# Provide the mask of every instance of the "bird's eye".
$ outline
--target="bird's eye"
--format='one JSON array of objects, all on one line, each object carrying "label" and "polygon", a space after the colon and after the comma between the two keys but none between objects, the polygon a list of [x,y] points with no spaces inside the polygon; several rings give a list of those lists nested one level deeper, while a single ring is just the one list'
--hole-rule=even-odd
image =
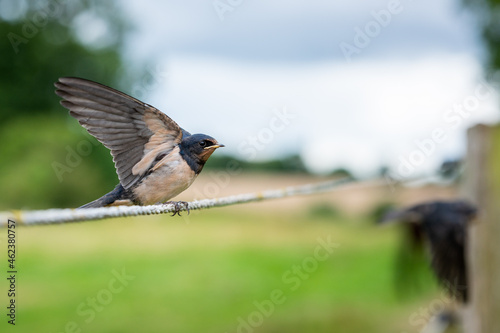
[{"label": "bird's eye", "polygon": [[203,140],[202,139],[199,143],[201,147],[206,147],[207,145],[207,141]]}]

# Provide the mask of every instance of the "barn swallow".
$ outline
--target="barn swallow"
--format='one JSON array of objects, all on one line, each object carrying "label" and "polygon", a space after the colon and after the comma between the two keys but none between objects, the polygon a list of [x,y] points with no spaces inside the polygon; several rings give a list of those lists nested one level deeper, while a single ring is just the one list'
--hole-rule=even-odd
[{"label": "barn swallow", "polygon": [[[147,205],[163,203],[187,189],[202,170],[207,160],[216,149],[225,146],[212,137],[204,134],[190,134],[164,113],[152,106],[119,91],[89,80],[71,77],[62,77],[55,84],[56,94],[63,98],[61,103],[78,122],[93,136],[110,150],[120,182],[114,190],[98,199],[79,208],[90,208],[121,205]],[[179,213],[179,203],[183,203],[187,206],[186,202],[168,202],[175,204],[176,212]]]},{"label": "barn swallow", "polygon": [[468,288],[466,259],[467,231],[467,226],[478,215],[478,209],[469,202],[461,200],[453,201],[431,201],[418,204],[402,210],[389,212],[380,222],[397,221],[404,223],[409,229],[410,238],[408,243],[413,245],[413,250],[420,248],[423,242],[427,241],[430,247],[431,261],[431,266],[441,284],[455,297],[460,301],[465,303],[468,298]]}]

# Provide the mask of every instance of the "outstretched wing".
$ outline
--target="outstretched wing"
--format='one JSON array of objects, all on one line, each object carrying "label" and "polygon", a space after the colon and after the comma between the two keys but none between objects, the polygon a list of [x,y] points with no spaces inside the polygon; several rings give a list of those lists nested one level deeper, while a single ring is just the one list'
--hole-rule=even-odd
[{"label": "outstretched wing", "polygon": [[120,182],[125,189],[129,188],[143,176],[158,156],[169,153],[173,148],[181,142],[184,130],[177,125],[172,119],[152,106],[144,103],[126,94],[95,82],[79,78],[63,77],[56,82],[56,94],[64,99],[60,103],[70,111],[70,115],[77,119],[82,126],[92,135],[111,151]]}]

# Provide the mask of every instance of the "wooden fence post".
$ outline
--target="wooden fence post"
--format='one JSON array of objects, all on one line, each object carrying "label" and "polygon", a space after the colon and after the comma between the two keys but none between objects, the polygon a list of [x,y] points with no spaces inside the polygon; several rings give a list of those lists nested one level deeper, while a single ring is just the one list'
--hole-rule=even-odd
[{"label": "wooden fence post", "polygon": [[480,214],[478,218],[469,228],[468,257],[468,268],[471,303],[466,311],[465,324],[466,332],[477,333],[489,333],[500,332],[500,126],[477,125],[469,129],[466,166],[466,175],[464,184],[465,196],[479,206]]}]

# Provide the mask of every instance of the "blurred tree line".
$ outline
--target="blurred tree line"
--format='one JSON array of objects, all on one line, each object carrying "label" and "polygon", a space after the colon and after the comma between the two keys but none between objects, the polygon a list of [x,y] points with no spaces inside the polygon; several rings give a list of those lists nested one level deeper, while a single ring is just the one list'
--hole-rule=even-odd
[{"label": "blurred tree line", "polygon": [[305,173],[308,171],[299,155],[292,155],[279,159],[268,160],[259,162],[251,162],[220,154],[211,156],[205,167],[207,169],[211,169],[224,170],[228,168],[228,165],[236,165],[243,170],[254,172],[274,172],[297,173]]},{"label": "blurred tree line", "polygon": [[475,13],[477,17],[477,22],[481,29],[481,33],[486,49],[487,47],[485,68],[489,75],[495,81],[499,81],[498,72],[500,68],[500,0],[463,0],[466,7],[472,9]]}]

